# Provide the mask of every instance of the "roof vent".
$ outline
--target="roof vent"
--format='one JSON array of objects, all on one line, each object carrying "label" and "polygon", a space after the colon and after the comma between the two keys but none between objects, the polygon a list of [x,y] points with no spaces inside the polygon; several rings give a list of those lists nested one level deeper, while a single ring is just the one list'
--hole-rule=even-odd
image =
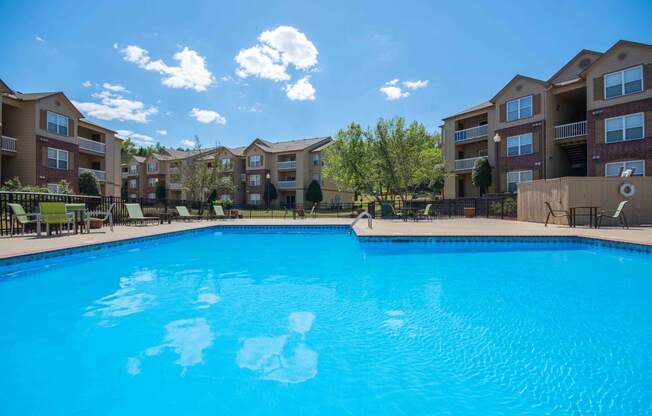
[{"label": "roof vent", "polygon": [[583,58],[579,63],[579,68],[583,69],[587,67],[591,63],[591,59],[589,58]]},{"label": "roof vent", "polygon": [[627,57],[627,53],[623,52],[619,54],[617,58],[622,61],[623,60]]},{"label": "roof vent", "polygon": [[521,91],[523,88],[523,86],[519,84],[520,85],[517,85],[515,89],[517,90],[515,91]]}]

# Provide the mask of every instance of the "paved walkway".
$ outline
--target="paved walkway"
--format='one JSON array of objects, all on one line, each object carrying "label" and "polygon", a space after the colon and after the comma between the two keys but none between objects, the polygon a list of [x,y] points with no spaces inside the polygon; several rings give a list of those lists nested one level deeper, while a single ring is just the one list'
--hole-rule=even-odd
[{"label": "paved walkway", "polygon": [[[628,230],[617,228],[603,228],[598,230],[579,227],[574,229],[565,226],[551,225],[545,228],[542,224],[488,219],[441,219],[436,221],[405,222],[398,220],[373,220],[373,229],[367,229],[367,220],[361,220],[355,227],[356,233],[361,236],[541,236],[583,236],[609,240],[652,245],[652,227],[634,227]],[[107,228],[93,231],[89,234],[65,234],[37,239],[34,235],[0,238],[0,258],[10,257],[20,255],[128,239],[190,229],[222,225],[271,225],[350,224],[352,219],[325,219],[288,220],[278,219],[249,219],[222,221],[178,222],[170,224],[143,226],[116,226],[113,233]]]}]

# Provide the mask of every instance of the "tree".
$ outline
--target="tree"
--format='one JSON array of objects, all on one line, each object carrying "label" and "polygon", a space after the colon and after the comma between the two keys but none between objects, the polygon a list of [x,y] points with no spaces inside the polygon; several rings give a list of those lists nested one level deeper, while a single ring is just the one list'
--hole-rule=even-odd
[{"label": "tree", "polygon": [[473,185],[479,188],[480,193],[481,197],[491,185],[492,180],[491,167],[487,158],[483,157],[475,161],[472,171],[472,181]]},{"label": "tree", "polygon": [[126,138],[122,143],[121,148],[121,163],[128,163],[134,155],[136,155],[138,151],[134,142],[130,138]]},{"label": "tree", "polygon": [[86,171],[79,174],[79,193],[86,195],[91,195],[95,196],[100,195],[100,186],[98,181],[95,175],[90,172]]},{"label": "tree", "polygon": [[306,191],[305,198],[308,201],[312,202],[313,206],[323,201],[323,196],[320,184],[317,180],[313,179],[310,183]]},{"label": "tree", "polygon": [[268,209],[271,202],[272,201],[276,200],[278,196],[277,190],[273,183],[272,183],[268,181],[267,183],[263,194],[263,198],[266,204]]},{"label": "tree", "polygon": [[164,184],[160,182],[157,185],[155,192],[156,199],[160,200],[164,200],[166,197],[166,189]]},{"label": "tree", "polygon": [[212,154],[203,151],[198,139],[194,149],[194,156],[186,159],[179,165],[180,177],[180,182],[187,198],[198,201],[205,202],[214,190],[216,195],[227,194],[232,194],[235,189],[231,173],[227,172],[219,160],[220,153],[216,151]]}]

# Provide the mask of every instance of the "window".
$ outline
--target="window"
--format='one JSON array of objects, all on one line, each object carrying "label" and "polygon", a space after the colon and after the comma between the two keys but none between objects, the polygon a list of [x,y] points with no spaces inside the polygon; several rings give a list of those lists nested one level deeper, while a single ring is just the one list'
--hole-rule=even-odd
[{"label": "window", "polygon": [[249,197],[250,204],[255,205],[259,205],[261,201],[261,195],[258,193],[251,193]]},{"label": "window", "polygon": [[158,168],[157,163],[155,162],[148,162],[147,167],[147,171],[151,173],[153,172],[157,172]]},{"label": "window", "polygon": [[154,193],[148,193],[148,194],[147,198],[150,199],[156,199],[156,194]]},{"label": "window", "polygon": [[512,121],[533,116],[532,115],[532,96],[527,96],[522,98],[513,100],[507,102],[507,122]]},{"label": "window", "polygon": [[137,187],[137,181],[135,179],[131,179],[130,181],[129,179],[129,188],[134,189]]},{"label": "window", "polygon": [[320,166],[321,164],[321,155],[318,153],[314,153],[312,156],[312,160],[313,166]]},{"label": "window", "polygon": [[630,115],[605,119],[605,143],[611,143],[632,140],[642,139],[644,136],[644,117],[643,113],[639,113]]},{"label": "window", "polygon": [[51,133],[68,136],[68,117],[58,114],[53,112],[47,111],[47,131]]},{"label": "window", "polygon": [[53,183],[48,183],[47,186],[48,192],[53,193],[62,193],[63,191],[63,186],[59,184]]},{"label": "window", "polygon": [[129,197],[131,199],[135,199],[137,198],[137,194],[130,194]]},{"label": "window", "polygon": [[151,187],[155,187],[158,183],[158,178],[154,177],[150,177],[152,178],[148,178],[148,186]]},{"label": "window", "polygon": [[525,182],[532,181],[533,176],[531,169],[527,171],[516,171],[507,173],[507,188],[508,192],[512,192],[512,193],[517,191],[517,183],[521,182]]},{"label": "window", "polygon": [[632,169],[632,176],[645,176],[645,160],[635,160],[633,161],[626,161],[607,163],[605,165],[605,176],[620,176],[623,171],[630,169]]},{"label": "window", "polygon": [[135,164],[133,164],[129,166],[129,173],[132,174],[136,174],[137,172],[137,165]]},{"label": "window", "polygon": [[254,155],[250,155],[249,158],[249,166],[252,167],[258,167],[262,166],[262,159],[261,155],[256,154]]},{"label": "window", "polygon": [[515,156],[531,154],[533,151],[533,137],[532,133],[528,133],[520,135],[507,137],[507,156]]},{"label": "window", "polygon": [[220,160],[223,169],[227,170],[231,168],[231,159],[229,158],[223,158]]},{"label": "window", "polygon": [[636,67],[604,75],[604,98],[611,98],[643,91],[643,76],[642,66],[638,66]]},{"label": "window", "polygon": [[261,184],[261,175],[257,174],[253,175],[250,175],[249,178],[249,185],[252,186],[260,186]]},{"label": "window", "polygon": [[68,153],[67,151],[54,148],[48,148],[48,168],[64,169],[68,169]]},{"label": "window", "polygon": [[240,181],[242,182],[246,182],[246,175],[245,173],[241,173],[240,176]]}]

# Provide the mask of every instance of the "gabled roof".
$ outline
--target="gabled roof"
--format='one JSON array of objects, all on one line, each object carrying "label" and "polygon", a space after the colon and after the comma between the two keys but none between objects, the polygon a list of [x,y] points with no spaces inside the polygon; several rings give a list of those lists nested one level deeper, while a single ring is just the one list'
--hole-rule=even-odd
[{"label": "gabled roof", "polygon": [[446,120],[452,118],[458,117],[465,114],[493,107],[493,103],[489,101],[476,105],[459,112],[449,116],[443,118],[443,120]]},{"label": "gabled roof", "polygon": [[593,55],[599,57],[603,53],[599,52],[586,49],[582,49],[556,72],[549,78],[547,82],[550,83],[564,71],[568,68],[583,55]]},{"label": "gabled roof", "polygon": [[83,117],[82,113],[77,109],[74,105],[63,92],[49,92],[27,93],[23,93],[16,91],[12,93],[7,95],[21,101],[38,101],[45,98],[52,96],[57,95],[61,96],[76,113],[79,118]]},{"label": "gabled roof", "polygon": [[13,94],[14,92],[1,78],[0,80],[0,93],[6,93]]},{"label": "gabled roof", "polygon": [[652,45],[648,44],[630,41],[624,40],[619,40],[606,51],[591,64],[580,73],[580,76],[584,77],[587,72],[600,61],[604,59],[609,55],[611,55],[614,51],[622,46],[634,46],[652,49]]},{"label": "gabled roof", "polygon": [[272,142],[258,138],[253,141],[250,145],[243,149],[243,153],[252,146],[256,145],[260,147],[265,151],[271,153],[276,153],[306,150],[313,146],[325,143],[333,139],[329,136],[324,137],[319,137],[315,138],[301,139],[277,142]]},{"label": "gabled roof", "polygon": [[138,163],[144,163],[144,162],[146,159],[146,157],[135,155],[133,155],[132,158],[134,160]]},{"label": "gabled roof", "polygon": [[534,82],[546,87],[547,83],[545,81],[523,75],[517,74],[497,93],[494,96],[489,102],[495,103],[496,99],[500,95],[506,90],[514,83],[520,80],[522,80]]},{"label": "gabled roof", "polygon": [[325,149],[334,143],[334,142],[335,141],[331,140],[321,145],[312,150],[311,149],[311,153],[315,153],[323,151]]},{"label": "gabled roof", "polygon": [[[79,120],[80,124],[85,124],[90,126],[93,127],[108,131],[112,133],[117,134],[117,132],[113,130],[98,124],[90,121],[86,119],[81,119]],[[118,140],[123,140],[119,138],[118,138]]]}]

